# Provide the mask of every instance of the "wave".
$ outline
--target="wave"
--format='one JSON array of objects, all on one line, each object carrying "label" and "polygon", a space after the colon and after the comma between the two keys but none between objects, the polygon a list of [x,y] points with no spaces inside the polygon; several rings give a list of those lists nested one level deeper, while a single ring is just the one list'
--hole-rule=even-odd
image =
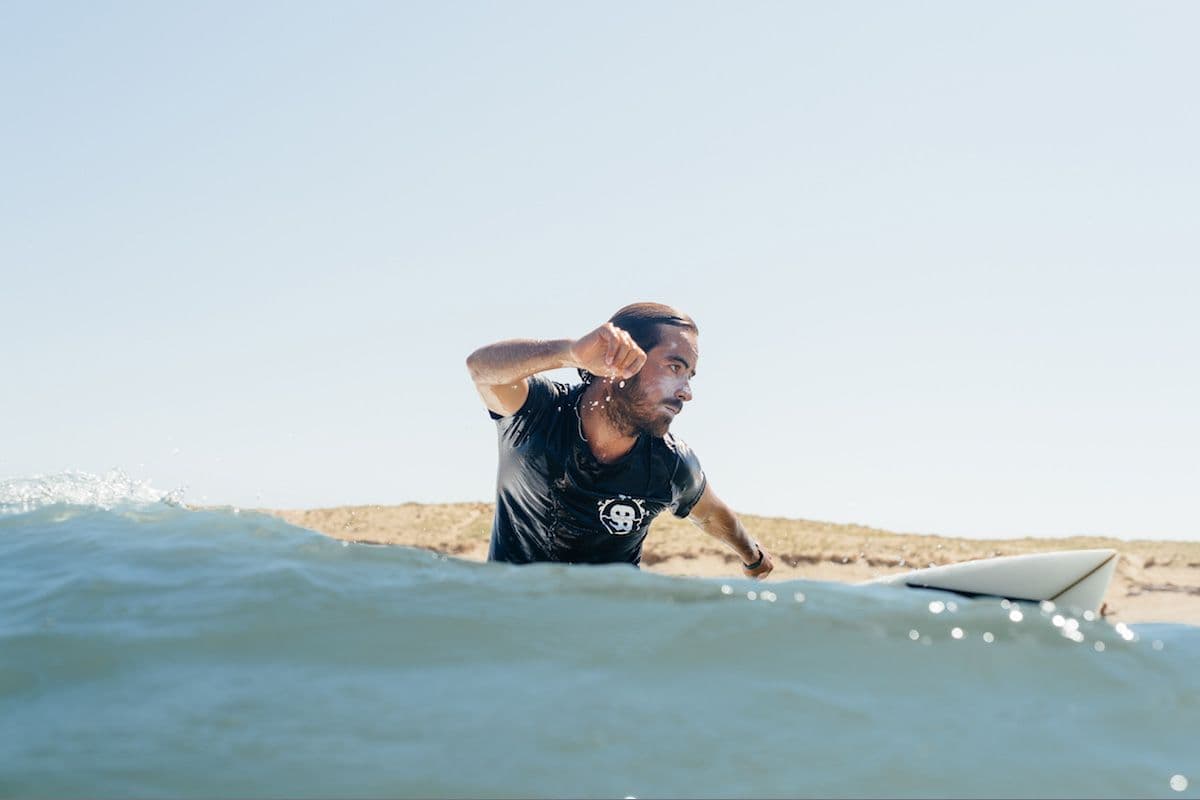
[{"label": "wave", "polygon": [[162,504],[184,508],[183,498],[186,488],[182,487],[165,492],[151,487],[147,482],[135,479],[119,469],[113,469],[103,475],[98,475],[77,471],[0,480],[0,514],[19,514],[50,506],[75,506],[107,509]]},{"label": "wave", "polygon": [[1187,626],[1119,626],[1049,605],[1015,604],[884,586],[667,577],[623,567],[480,564],[398,546],[370,546],[334,540],[263,514],[225,509],[188,510],[137,491],[114,492],[112,505],[64,503],[74,493],[0,519],[0,696],[9,723],[23,734],[6,753],[0,795],[437,796],[1156,796],[1200,773],[1192,742],[1200,701],[1200,629]]}]

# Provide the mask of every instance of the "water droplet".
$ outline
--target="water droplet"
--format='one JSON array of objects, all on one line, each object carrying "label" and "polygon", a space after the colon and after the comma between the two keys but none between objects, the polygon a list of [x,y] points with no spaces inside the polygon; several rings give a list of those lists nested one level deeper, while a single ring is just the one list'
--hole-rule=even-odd
[{"label": "water droplet", "polygon": [[1101,641],[1096,641],[1093,646],[1096,652],[1103,652],[1105,649],[1105,643]]},{"label": "water droplet", "polygon": [[1189,784],[1187,778],[1179,773],[1171,777],[1170,782],[1170,786],[1174,791],[1181,792],[1186,790]]},{"label": "water droplet", "polygon": [[801,603],[805,602],[806,598],[805,594],[802,592],[796,592],[794,595],[794,599],[796,603]]},{"label": "water droplet", "polygon": [[777,598],[776,593],[769,591],[763,591],[760,598],[768,602],[775,602]]},{"label": "water droplet", "polygon": [[946,609],[951,612],[957,612],[958,608],[957,604],[953,601],[946,602]]},{"label": "water droplet", "polygon": [[619,382],[619,388],[624,388],[625,386],[625,381],[623,380]]},{"label": "water droplet", "polygon": [[939,614],[943,612],[946,607],[944,602],[940,601],[931,601],[928,606],[929,611],[934,614]]},{"label": "water droplet", "polygon": [[951,634],[952,638],[958,640],[963,638],[964,634],[963,628],[956,627],[951,630]]},{"label": "water droplet", "polygon": [[1017,608],[1013,608],[1009,614],[1009,619],[1013,622],[1021,622],[1023,619],[1023,613]]},{"label": "water droplet", "polygon": [[724,595],[732,595],[732,587],[726,584],[721,586],[721,593]]},{"label": "water droplet", "polygon": [[908,634],[910,640],[917,641],[920,637],[920,633],[915,629],[911,629]]},{"label": "water droplet", "polygon": [[747,599],[752,601],[757,599],[757,593],[752,590],[747,592]]},{"label": "water droplet", "polygon": [[1046,601],[1040,602],[1040,607],[1042,611],[1046,613],[1052,613],[1055,609],[1055,604],[1051,601]]},{"label": "water droplet", "polygon": [[985,632],[982,637],[985,643],[989,644],[994,642],[995,640],[994,634],[990,632]]},{"label": "water droplet", "polygon": [[1152,645],[1153,649],[1160,652],[1163,648],[1163,642],[1160,640],[1153,640]]}]

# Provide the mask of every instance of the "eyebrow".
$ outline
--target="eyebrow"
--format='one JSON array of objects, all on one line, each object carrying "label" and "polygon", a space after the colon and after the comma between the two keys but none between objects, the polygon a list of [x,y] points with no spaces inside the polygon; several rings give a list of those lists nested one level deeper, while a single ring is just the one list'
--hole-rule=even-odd
[{"label": "eyebrow", "polygon": [[689,370],[692,377],[695,377],[697,373],[686,359],[678,355],[672,354],[667,357],[667,361],[674,361],[682,364],[684,368]]}]

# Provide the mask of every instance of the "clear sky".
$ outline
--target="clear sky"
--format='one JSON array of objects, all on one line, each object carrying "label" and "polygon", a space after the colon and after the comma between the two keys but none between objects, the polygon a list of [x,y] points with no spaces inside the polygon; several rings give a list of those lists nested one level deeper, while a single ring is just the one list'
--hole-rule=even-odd
[{"label": "clear sky", "polygon": [[0,478],[119,468],[164,490],[186,485],[188,501],[278,507],[493,499],[496,437],[462,363],[475,346],[506,337],[579,337],[630,300],[668,301],[694,316],[702,329],[695,397],[673,427],[698,453],[715,490],[741,512],[867,524],[894,530],[973,536],[1104,534],[1133,538],[1200,538],[1200,373],[1200,105],[1195,102],[1200,5],[1192,3],[882,3],[0,2]]}]

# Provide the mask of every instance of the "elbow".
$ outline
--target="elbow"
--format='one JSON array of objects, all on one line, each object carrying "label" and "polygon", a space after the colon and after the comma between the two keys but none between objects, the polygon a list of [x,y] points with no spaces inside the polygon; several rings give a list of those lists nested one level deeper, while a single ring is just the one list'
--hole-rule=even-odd
[{"label": "elbow", "polygon": [[478,378],[480,366],[480,354],[478,349],[467,356],[465,363],[468,371],[473,381],[478,382]]}]

